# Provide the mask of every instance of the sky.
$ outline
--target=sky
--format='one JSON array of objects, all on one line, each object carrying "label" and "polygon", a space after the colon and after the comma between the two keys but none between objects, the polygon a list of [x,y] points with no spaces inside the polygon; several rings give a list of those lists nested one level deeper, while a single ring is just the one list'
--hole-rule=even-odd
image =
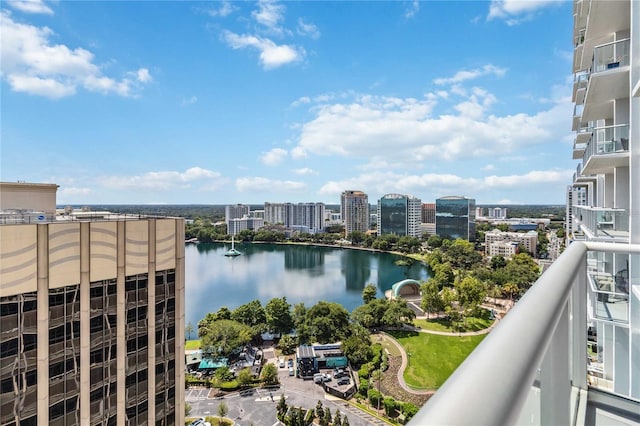
[{"label": "sky", "polygon": [[1,1],[0,6],[0,96],[0,180],[59,184],[57,204],[260,204],[266,202],[320,202],[337,205],[344,190],[364,190],[373,205],[385,194],[407,194],[429,203],[442,196],[458,195],[476,199],[477,204],[562,204],[577,163],[572,158],[572,3],[566,0],[418,1],[89,1]]}]

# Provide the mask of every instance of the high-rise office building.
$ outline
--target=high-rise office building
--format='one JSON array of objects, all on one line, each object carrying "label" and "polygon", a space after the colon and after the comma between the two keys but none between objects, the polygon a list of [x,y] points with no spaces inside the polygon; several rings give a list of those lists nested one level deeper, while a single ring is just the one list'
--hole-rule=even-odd
[{"label": "high-rise office building", "polygon": [[475,216],[476,212],[475,199],[458,196],[447,196],[436,199],[436,234],[443,238],[455,239],[460,238],[469,241],[475,241]]},{"label": "high-rise office building", "polygon": [[368,195],[362,191],[346,190],[341,195],[341,208],[340,212],[345,228],[345,237],[355,231],[365,232],[369,230],[369,221],[370,223],[369,210]]},{"label": "high-rise office building", "polygon": [[92,212],[75,213],[69,208],[64,214],[56,215],[55,200],[57,185],[0,182],[0,425],[120,425],[131,424],[184,425],[184,221],[180,218],[148,218]]},{"label": "high-rise office building", "polygon": [[422,223],[426,223],[435,224],[435,221],[436,207],[435,203],[423,203],[422,206]]},{"label": "high-rise office building", "polygon": [[377,225],[378,235],[389,234],[394,234],[400,236],[412,236],[418,238],[422,238],[420,225],[421,221],[421,200],[411,195],[391,194],[387,194],[378,200],[377,213]]}]

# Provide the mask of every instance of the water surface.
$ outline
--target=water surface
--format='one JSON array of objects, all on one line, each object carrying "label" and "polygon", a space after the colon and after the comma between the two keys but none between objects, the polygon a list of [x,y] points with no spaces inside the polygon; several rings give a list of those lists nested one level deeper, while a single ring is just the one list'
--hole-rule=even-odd
[{"label": "water surface", "polygon": [[185,254],[186,322],[195,325],[208,312],[214,312],[224,306],[232,310],[245,303],[258,299],[264,305],[273,298],[285,296],[291,305],[302,302],[309,307],[321,300],[340,303],[349,311],[362,304],[362,289],[369,283],[377,285],[379,298],[395,283],[408,278],[424,281],[428,276],[425,266],[417,262],[409,267],[398,266],[393,263],[401,257],[393,254],[327,247],[292,245],[260,244],[236,244],[236,248],[244,254],[237,257],[225,257],[224,253],[231,248],[230,244],[209,244],[187,244]]}]

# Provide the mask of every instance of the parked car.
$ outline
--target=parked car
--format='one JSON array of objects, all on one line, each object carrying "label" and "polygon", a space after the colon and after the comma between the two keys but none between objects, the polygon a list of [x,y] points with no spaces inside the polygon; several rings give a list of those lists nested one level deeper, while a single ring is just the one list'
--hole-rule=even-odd
[{"label": "parked car", "polygon": [[293,367],[293,359],[289,358],[287,362],[288,367]]},{"label": "parked car", "polygon": [[289,376],[294,376],[295,372],[294,373],[294,369],[293,367],[289,367]]},{"label": "parked car", "polygon": [[205,424],[205,418],[201,417],[199,418],[194,420],[188,425],[191,426],[204,426]]},{"label": "parked car", "polygon": [[324,382],[328,382],[332,380],[330,375],[327,373],[322,373],[322,381]]},{"label": "parked car", "polygon": [[318,384],[323,382],[324,380],[324,374],[322,373],[315,373],[313,377],[314,383]]},{"label": "parked car", "polygon": [[334,378],[339,378],[345,375],[345,373],[343,369],[335,369],[333,375]]},{"label": "parked car", "polygon": [[340,385],[345,385],[350,384],[350,379],[347,377],[342,377],[338,379],[337,384]]},{"label": "parked car", "polygon": [[284,368],[285,366],[285,362],[284,357],[280,357],[279,360],[279,366],[280,368]]}]

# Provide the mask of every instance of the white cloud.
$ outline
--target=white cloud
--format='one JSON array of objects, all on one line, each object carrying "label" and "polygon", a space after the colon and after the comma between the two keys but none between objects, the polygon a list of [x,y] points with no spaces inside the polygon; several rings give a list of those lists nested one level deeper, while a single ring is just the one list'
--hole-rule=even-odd
[{"label": "white cloud", "polygon": [[280,164],[284,161],[288,154],[288,151],[280,148],[275,148],[261,155],[261,159],[262,163],[269,166],[275,166]]},{"label": "white cloud", "polygon": [[298,34],[311,37],[313,39],[318,39],[321,35],[319,30],[318,30],[317,26],[311,23],[305,23],[302,17],[298,19],[297,30]]},{"label": "white cloud", "polygon": [[257,193],[261,192],[270,193],[284,193],[301,192],[306,190],[306,184],[299,182],[284,180],[275,180],[262,177],[245,177],[236,179],[236,189],[240,192],[250,192]]},{"label": "white cloud", "polygon": [[278,45],[269,39],[251,35],[240,35],[227,31],[223,31],[223,39],[234,49],[240,49],[248,47],[252,47],[258,50],[260,61],[264,69],[271,69],[279,67],[286,64],[301,61],[305,55],[304,49],[300,47],[288,45]]},{"label": "white cloud", "polygon": [[15,9],[25,13],[44,14],[53,15],[53,10],[46,5],[42,0],[12,0],[7,2],[8,5]]},{"label": "white cloud", "polygon": [[105,187],[112,189],[123,189],[128,190],[132,189],[141,190],[141,189],[148,190],[162,191],[167,190],[192,188],[194,184],[199,183],[205,187],[215,185],[215,181],[221,178],[220,173],[197,167],[192,167],[183,172],[173,171],[168,171],[148,172],[140,175],[128,176],[110,176],[102,178],[98,181]]},{"label": "white cloud", "polygon": [[14,91],[53,98],[59,98],[75,94],[78,87],[107,94],[114,93],[123,96],[134,96],[137,89],[144,83],[151,81],[151,76],[146,68],[126,73],[120,81],[103,75],[99,67],[93,63],[94,58],[92,53],[82,48],[71,49],[63,44],[51,44],[49,40],[54,34],[52,30],[46,27],[38,27],[14,21],[8,12],[2,11],[0,15],[0,26],[2,30],[0,61],[3,65],[2,75]]},{"label": "white cloud", "polygon": [[252,11],[252,17],[259,23],[265,27],[270,31],[279,34],[283,32],[283,29],[280,25],[284,18],[285,7],[275,1],[269,0],[260,0],[258,3],[258,10]]},{"label": "white cloud", "polygon": [[492,0],[489,9],[487,20],[491,20],[495,18],[502,19],[510,26],[515,25],[533,18],[536,12],[545,7],[560,4],[562,0]]},{"label": "white cloud", "polygon": [[495,166],[492,164],[487,164],[481,168],[481,170],[486,171],[491,171],[495,170]]},{"label": "white cloud", "polygon": [[348,102],[309,105],[309,110],[315,116],[300,127],[297,143],[290,151],[292,158],[296,159],[314,156],[338,156],[353,159],[382,159],[389,163],[397,163],[410,158],[414,163],[442,160],[448,161],[480,157],[498,152],[504,157],[527,145],[553,143],[563,140],[570,135],[568,118],[571,114],[571,101],[567,97],[558,99],[544,110],[532,113],[517,113],[501,116],[488,113],[488,109],[497,100],[492,94],[481,88],[472,88],[466,99],[453,107],[457,114],[433,114],[434,109],[442,98],[427,93],[423,99],[383,97],[360,95]]},{"label": "white cloud", "polygon": [[234,11],[237,9],[230,3],[232,2],[224,0],[219,3],[219,7],[216,9],[210,9],[208,10],[208,14],[215,17],[216,16],[225,17],[229,15]]},{"label": "white cloud", "polygon": [[183,98],[181,104],[183,106],[195,104],[198,100],[199,99],[195,96],[192,96],[188,98]]},{"label": "white cloud", "polygon": [[61,188],[57,191],[57,195],[61,198],[73,197],[79,195],[86,196],[92,194],[92,189],[83,187],[65,187],[61,186]]},{"label": "white cloud", "polygon": [[414,17],[418,12],[420,8],[420,5],[419,0],[413,0],[411,3],[410,7],[406,10],[405,14],[405,18],[409,19]]},{"label": "white cloud", "polygon": [[536,189],[541,186],[556,187],[563,185],[571,178],[573,170],[554,170],[535,170],[520,175],[492,176],[482,178],[470,177],[464,177],[453,174],[438,174],[434,173],[420,174],[405,174],[389,171],[375,171],[341,181],[330,181],[321,187],[319,193],[328,196],[338,196],[346,188],[358,187],[368,188],[368,192],[382,194],[392,193],[419,194],[431,193],[436,187],[439,192],[436,196],[456,194],[472,194],[476,197],[492,193],[492,191],[503,191],[514,190],[521,191],[526,188]]},{"label": "white cloud", "polygon": [[471,70],[462,70],[455,73],[454,76],[446,78],[438,78],[434,80],[434,83],[438,85],[457,83],[477,78],[483,76],[489,75],[493,75],[501,77],[507,72],[507,68],[502,68],[491,64],[487,64],[482,67]]},{"label": "white cloud", "polygon": [[308,104],[311,102],[311,98],[307,96],[303,96],[292,102],[291,106],[293,107],[297,107],[301,105]]},{"label": "white cloud", "polygon": [[294,174],[303,175],[312,175],[317,174],[316,172],[309,168],[300,168],[298,169],[292,169],[292,171]]}]

